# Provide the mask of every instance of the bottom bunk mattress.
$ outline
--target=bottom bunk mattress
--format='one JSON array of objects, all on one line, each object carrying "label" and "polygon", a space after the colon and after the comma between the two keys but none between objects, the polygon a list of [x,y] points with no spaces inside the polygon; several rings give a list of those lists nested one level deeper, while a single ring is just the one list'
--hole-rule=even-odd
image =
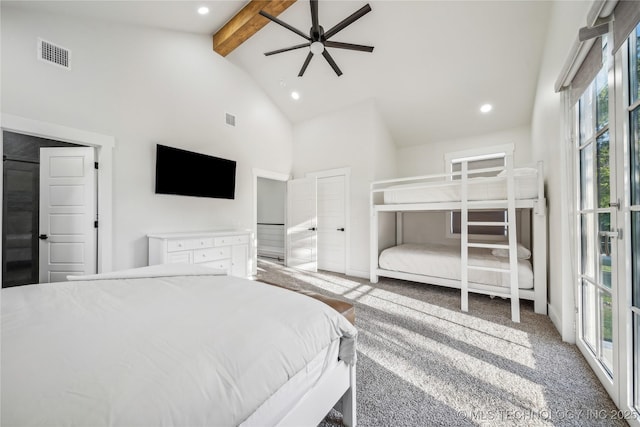
[{"label": "bottom bunk mattress", "polygon": [[[454,280],[461,280],[461,252],[459,247],[439,244],[403,244],[383,250],[379,258],[379,265],[381,269]],[[491,249],[481,248],[469,248],[469,265],[488,267],[509,268],[509,258],[493,256]],[[498,272],[478,270],[469,270],[469,281],[479,284],[509,287],[509,274]],[[518,280],[520,289],[533,289],[533,272],[529,260],[518,259]]]}]

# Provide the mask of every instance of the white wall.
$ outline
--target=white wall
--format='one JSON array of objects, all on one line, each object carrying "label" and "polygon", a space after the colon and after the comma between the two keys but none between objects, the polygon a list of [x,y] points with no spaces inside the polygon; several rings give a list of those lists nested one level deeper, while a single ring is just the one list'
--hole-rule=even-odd
[{"label": "white wall", "polygon": [[566,143],[561,94],[554,92],[554,85],[575,39],[579,28],[586,25],[586,16],[592,2],[582,1],[555,1],[552,6],[550,20],[538,82],[532,118],[532,153],[535,160],[543,160],[545,164],[546,192],[549,216],[549,315],[565,341],[575,342],[574,321],[574,281],[571,270],[573,260],[571,256],[571,240],[568,205],[572,197],[572,181],[566,172]]},{"label": "white wall", "polygon": [[396,174],[396,159],[395,146],[380,117],[374,102],[368,101],[343,110],[328,114],[294,125],[293,168],[295,178],[303,177],[305,173],[340,168],[351,168],[350,216],[351,238],[350,263],[347,267],[347,273],[368,277],[369,265],[369,188],[370,182],[376,179],[393,178]]},{"label": "white wall", "polygon": [[527,166],[534,165],[531,161],[531,130],[528,125],[516,128],[467,138],[427,142],[421,145],[398,148],[398,172],[400,176],[410,176],[443,173],[445,172],[445,153],[461,151],[481,147],[496,146],[508,144],[514,144],[515,149],[514,156],[514,166]]},{"label": "white wall", "polygon": [[[32,119],[115,136],[113,193],[114,241],[113,268],[118,269],[147,265],[147,243],[145,235],[150,232],[202,230],[218,227],[252,228],[252,168],[286,171],[291,169],[292,126],[246,73],[212,51],[210,37],[42,14],[15,9],[3,3],[1,20],[1,102],[2,112]],[[223,200],[154,194],[155,147],[157,143],[173,146],[237,161],[236,200]],[[72,50],[72,70],[67,71],[36,60],[37,36]],[[237,128],[229,127],[224,122],[225,111],[237,116]]]},{"label": "white wall", "polygon": [[270,179],[258,177],[257,180],[257,219],[258,223],[284,224],[285,220],[286,188],[286,182]]},{"label": "white wall", "polygon": [[[443,173],[447,172],[445,162],[446,153],[468,150],[473,148],[514,144],[514,165],[519,166],[532,166],[536,164],[531,159],[531,128],[526,126],[516,128],[469,138],[430,142],[418,146],[402,147],[398,148],[398,170],[399,176],[413,176]],[[446,232],[448,212],[430,212],[428,213],[410,213],[404,214],[404,239],[405,243],[437,242],[445,244],[459,245],[459,240],[446,237]]]}]

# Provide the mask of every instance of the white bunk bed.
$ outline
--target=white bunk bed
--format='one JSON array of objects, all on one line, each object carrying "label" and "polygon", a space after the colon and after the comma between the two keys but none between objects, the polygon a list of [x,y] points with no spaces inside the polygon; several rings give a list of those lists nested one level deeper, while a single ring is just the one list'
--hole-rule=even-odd
[{"label": "white bunk bed", "polygon": [[[494,158],[503,157],[505,166],[470,170],[467,159],[460,159],[460,172],[403,178],[372,182],[370,195],[371,217],[371,283],[377,283],[380,276],[457,288],[461,289],[461,309],[468,312],[468,292],[511,298],[512,320],[519,323],[519,299],[533,300],[535,313],[547,314],[546,251],[546,203],[544,192],[542,161],[534,168],[513,168],[513,152],[495,153]],[[461,219],[459,251],[436,246],[405,245],[403,241],[403,212],[459,211]],[[518,257],[519,249],[516,221],[516,210],[524,210],[530,213],[532,266]],[[476,236],[469,234],[469,226],[505,227],[507,243],[478,241]],[[506,220],[498,222],[470,221],[467,214],[471,211],[507,210]],[[494,251],[504,251],[503,257],[493,256]],[[487,173],[497,174],[487,178]]]}]

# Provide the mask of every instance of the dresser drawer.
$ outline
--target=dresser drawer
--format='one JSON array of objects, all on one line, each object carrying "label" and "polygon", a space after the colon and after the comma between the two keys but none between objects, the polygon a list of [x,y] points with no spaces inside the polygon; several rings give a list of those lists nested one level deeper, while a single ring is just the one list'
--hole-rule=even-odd
[{"label": "dresser drawer", "polygon": [[214,238],[201,238],[199,239],[192,239],[170,240],[167,243],[167,251],[170,252],[195,249],[202,248],[212,247],[214,242]]},{"label": "dresser drawer", "polygon": [[194,251],[194,258],[193,262],[198,263],[219,260],[223,259],[227,259],[231,257],[231,252],[230,247],[220,247],[216,248],[200,249]]},{"label": "dresser drawer", "polygon": [[183,263],[188,264],[192,263],[192,251],[184,251],[180,252],[176,252],[170,253],[167,256],[167,262],[170,263]]},{"label": "dresser drawer", "polygon": [[215,246],[223,246],[239,244],[244,244],[248,243],[249,239],[247,235],[237,235],[233,236],[229,236],[219,237],[215,238],[214,242]]},{"label": "dresser drawer", "polygon": [[225,260],[221,260],[208,262],[201,264],[207,267],[227,271],[227,275],[230,271],[231,265],[229,258]]}]

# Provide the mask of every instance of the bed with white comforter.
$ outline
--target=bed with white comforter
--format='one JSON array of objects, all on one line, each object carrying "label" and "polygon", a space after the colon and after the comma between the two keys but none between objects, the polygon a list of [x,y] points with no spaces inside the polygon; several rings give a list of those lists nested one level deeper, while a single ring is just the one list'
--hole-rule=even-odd
[{"label": "bed with white comforter", "polygon": [[281,288],[223,275],[206,268],[194,269],[174,265],[171,272],[150,268],[143,275],[137,271],[63,283],[21,286],[2,290],[1,424],[9,426],[41,426],[64,425],[87,426],[180,426],[274,424],[300,394],[304,394],[331,363],[355,364],[355,328],[335,310],[316,300]]}]

